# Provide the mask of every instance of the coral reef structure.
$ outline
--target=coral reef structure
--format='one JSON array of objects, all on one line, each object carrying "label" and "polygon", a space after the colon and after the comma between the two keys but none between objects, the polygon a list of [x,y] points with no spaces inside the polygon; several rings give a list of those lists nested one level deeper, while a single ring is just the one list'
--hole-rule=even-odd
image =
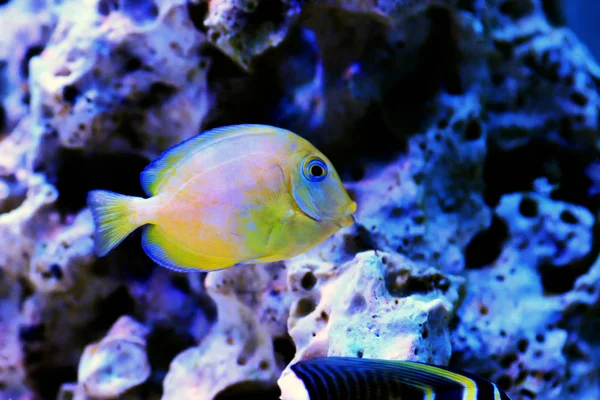
[{"label": "coral reef structure", "polygon": [[[494,381],[516,400],[595,400],[600,398],[600,344],[597,333],[600,312],[600,66],[566,21],[561,2],[546,0],[388,0],[384,1],[316,0],[0,0],[0,399],[222,399],[258,395],[266,399],[289,398],[289,363],[317,356],[343,356],[414,360],[458,367]],[[158,267],[143,253],[138,231],[103,259],[93,254],[94,225],[85,198],[90,189],[104,189],[143,197],[138,174],[165,149],[206,129],[236,123],[264,123],[287,128],[310,140],[333,161],[358,207],[355,225],[342,229],[320,245],[292,259],[266,265],[184,274]]]}]

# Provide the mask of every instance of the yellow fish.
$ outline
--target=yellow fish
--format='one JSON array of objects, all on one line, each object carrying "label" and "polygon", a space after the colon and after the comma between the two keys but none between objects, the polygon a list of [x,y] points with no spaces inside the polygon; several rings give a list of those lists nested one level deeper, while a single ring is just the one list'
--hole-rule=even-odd
[{"label": "yellow fish", "polygon": [[144,251],[156,264],[178,271],[202,270],[209,271],[245,264],[257,264],[284,260],[304,252],[320,243],[342,228],[353,224],[357,205],[349,196],[331,162],[308,141],[290,131],[266,125],[239,125],[212,129],[186,140],[167,150],[145,168],[140,177],[142,187],[149,198],[134,197],[101,190],[90,191],[87,199],[96,227],[94,238],[96,255],[103,257],[134,230],[144,225],[142,244]]}]

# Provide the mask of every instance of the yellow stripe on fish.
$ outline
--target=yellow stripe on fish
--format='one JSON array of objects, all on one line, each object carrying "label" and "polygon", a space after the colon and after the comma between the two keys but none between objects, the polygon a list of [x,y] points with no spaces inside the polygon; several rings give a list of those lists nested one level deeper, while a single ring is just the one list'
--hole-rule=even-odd
[{"label": "yellow stripe on fish", "polygon": [[353,224],[356,204],[349,196],[331,162],[308,141],[290,131],[266,125],[238,125],[214,129],[195,136],[165,151],[143,171],[140,178],[142,186],[149,198],[138,198],[101,190],[90,191],[88,201],[95,223],[95,251],[98,256],[104,256],[134,230],[144,225],[142,247],[150,258],[160,265],[178,271],[202,270],[210,271],[246,264],[279,261],[301,254],[325,240],[340,229]]},{"label": "yellow stripe on fish", "polygon": [[[327,357],[304,360],[290,366],[292,373],[282,376],[279,386],[294,387],[293,392],[284,393],[282,400],[458,400],[510,400],[507,394],[502,391],[494,384],[482,378],[466,372],[446,367],[414,362],[344,357]],[[339,383],[346,382],[345,386]]]},{"label": "yellow stripe on fish", "polygon": [[464,387],[464,390],[462,400],[477,400],[477,385],[474,380],[467,377],[461,374],[459,374],[434,366],[425,364],[415,363],[408,363],[404,365],[407,368],[434,374],[460,384]]}]

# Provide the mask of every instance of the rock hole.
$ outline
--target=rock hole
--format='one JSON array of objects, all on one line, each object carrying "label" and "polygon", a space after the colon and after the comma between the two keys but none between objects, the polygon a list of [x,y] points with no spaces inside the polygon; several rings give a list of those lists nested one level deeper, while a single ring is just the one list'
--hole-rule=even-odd
[{"label": "rock hole", "polygon": [[284,24],[286,15],[288,11],[288,9],[285,2],[268,2],[260,1],[252,13],[248,15],[246,23],[246,29],[249,29],[259,31],[263,29],[263,25],[270,22],[276,26],[280,26]]},{"label": "rock hole", "polygon": [[76,366],[63,366],[53,365],[32,369],[28,374],[28,381],[30,388],[38,394],[40,399],[56,399],[61,385],[66,382],[77,382],[77,373]]},{"label": "rock hole", "polygon": [[527,218],[532,218],[537,217],[538,213],[538,203],[535,199],[528,197],[523,197],[519,204],[519,213],[523,216]]},{"label": "rock hole", "polygon": [[504,244],[508,237],[508,227],[505,221],[494,213],[490,226],[486,229],[477,233],[471,240],[467,246],[465,252],[465,264],[467,269],[479,269],[491,264],[498,258],[501,253]]},{"label": "rock hole", "polygon": [[[528,374],[527,371],[521,370],[523,371],[520,371],[514,383],[516,384],[514,385],[521,385],[525,380],[526,379]],[[520,365],[519,367],[521,367]]]},{"label": "rock hole", "polygon": [[348,313],[350,314],[354,314],[358,313],[362,311],[366,308],[366,301],[362,294],[356,293],[353,297],[351,301],[348,309]]},{"label": "rock hole", "polygon": [[8,192],[8,196],[0,202],[0,214],[7,213],[14,210],[18,208],[22,205],[25,200],[27,196],[27,187],[16,179],[13,175],[0,179],[0,184],[5,187]]},{"label": "rock hole", "polygon": [[217,31],[212,31],[209,35],[209,40],[214,44],[216,44],[219,39],[221,35],[221,33]]},{"label": "rock hole", "polygon": [[316,305],[312,299],[307,298],[303,298],[298,301],[296,308],[296,313],[295,313],[297,317],[302,317],[307,315],[311,313],[315,310],[316,306]]},{"label": "rock hole", "polygon": [[497,380],[496,383],[499,387],[505,391],[508,391],[512,386],[512,380],[509,376],[505,375],[501,375]]},{"label": "rock hole", "polygon": [[134,23],[139,24],[143,24],[154,21],[159,14],[159,9],[155,2],[146,0],[145,1],[133,0],[120,0],[122,6],[122,10],[123,14],[127,15]]},{"label": "rock hole", "polygon": [[482,128],[481,123],[477,120],[472,119],[468,123],[464,133],[466,141],[474,141],[480,139],[482,135]]},{"label": "rock hole", "polygon": [[[147,349],[148,359],[153,373],[162,376],[166,375],[170,365],[175,356],[187,349],[196,345],[196,340],[191,334],[183,329],[178,330],[170,326],[162,325],[157,325],[151,331],[147,339]],[[162,383],[158,382],[152,382],[152,389],[158,390],[162,391]]]},{"label": "rock hole", "polygon": [[543,334],[537,334],[536,337],[536,341],[540,343],[543,343],[545,340],[545,338]]},{"label": "rock hole", "polygon": [[208,13],[208,1],[195,1],[187,0],[186,2],[188,14],[191,21],[194,27],[199,31],[203,33],[207,33],[207,29],[204,25],[204,21]]},{"label": "rock hole", "polygon": [[135,311],[135,303],[128,290],[125,286],[120,286],[108,296],[96,304],[95,310],[91,310],[95,318],[87,325],[87,330],[91,332],[99,332],[106,333],[117,320],[121,316],[127,314],[137,319],[139,316]]},{"label": "rock hole", "polygon": [[48,271],[44,271],[42,274],[45,279],[48,279],[53,278],[57,280],[61,280],[62,279],[64,275],[61,266],[58,264],[51,264],[48,269]]},{"label": "rock hole", "polygon": [[264,360],[260,360],[262,361],[259,364],[259,368],[262,370],[267,370],[269,368],[269,364],[268,361]]},{"label": "rock hole", "polygon": [[327,322],[329,317],[326,311],[323,310],[320,315],[321,319],[325,321],[326,322]]},{"label": "rock hole", "polygon": [[301,285],[303,289],[307,290],[311,290],[316,284],[317,283],[317,279],[313,273],[311,272],[306,272],[303,277],[301,281]]},{"label": "rock hole", "polygon": [[127,73],[131,73],[136,71],[142,68],[142,62],[140,58],[134,56],[134,57],[129,58],[124,65],[124,71]]},{"label": "rock hole", "polygon": [[71,105],[74,105],[78,97],[81,93],[74,85],[67,85],[63,87],[62,94],[63,100],[67,103]]},{"label": "rock hole", "polygon": [[271,386],[254,381],[244,381],[230,386],[217,394],[214,398],[214,400],[244,400],[254,398],[268,400],[279,400],[281,393],[277,385]]},{"label": "rock hole", "polygon": [[[32,58],[41,54],[46,46],[42,45],[34,45],[29,47],[28,47],[26,52],[21,61],[19,71],[20,71],[20,75],[23,79],[27,79],[29,76],[29,63]],[[1,124],[0,129],[1,131]]]},{"label": "rock hole", "polygon": [[[406,297],[416,293],[421,294],[425,294],[437,289],[445,292],[450,286],[449,280],[443,275],[439,273],[433,273],[416,276],[411,275],[410,272],[405,270],[398,273],[393,273],[387,274],[385,278],[386,282],[386,288],[392,296],[401,297]],[[413,259],[417,259],[417,257],[413,257]]]},{"label": "rock hole", "polygon": [[191,294],[190,280],[189,280],[187,275],[185,274],[173,274],[170,278],[171,282],[175,288],[186,294]]},{"label": "rock hole", "polygon": [[589,164],[594,161],[595,155],[591,152],[574,146],[564,147],[542,140],[534,139],[526,145],[505,151],[492,143],[488,146],[488,152],[484,163],[483,176],[485,182],[484,199],[489,206],[495,207],[503,194],[534,191],[533,183],[537,178],[544,177],[557,188],[552,193],[553,199],[584,206],[594,213],[600,208],[600,196],[595,197],[587,195],[592,182],[585,172]]},{"label": "rock hole", "polygon": [[534,11],[535,7],[531,0],[505,0],[502,4],[499,9],[501,13],[507,15],[516,20],[524,17],[530,14]]},{"label": "rock hole", "polygon": [[528,349],[529,343],[526,339],[520,339],[517,344],[517,348],[519,352],[523,354],[526,353],[527,349]]},{"label": "rock hole", "polygon": [[138,103],[139,107],[143,109],[147,109],[155,107],[163,104],[175,94],[177,90],[174,86],[161,82],[154,82],[150,87],[147,93],[141,97]]},{"label": "rock hole", "polygon": [[588,272],[600,253],[600,224],[596,223],[592,230],[592,248],[589,254],[588,254],[581,259],[564,266],[555,266],[549,263],[541,263],[538,269],[541,278],[542,284],[545,292],[551,294],[563,294],[573,289],[575,282],[579,277]]},{"label": "rock hole", "polygon": [[277,357],[281,359],[285,365],[289,364],[293,359],[296,352],[296,348],[292,338],[287,333],[286,336],[273,339],[273,345],[274,351]]},{"label": "rock hole", "polygon": [[119,0],[99,0],[97,6],[97,11],[99,15],[104,16],[108,16],[110,13],[119,9]]},{"label": "rock hole", "polygon": [[568,210],[564,210],[560,215],[560,219],[567,224],[574,225],[579,223],[579,219],[570,211]]},{"label": "rock hole", "polygon": [[557,26],[561,26],[566,24],[563,11],[563,5],[562,0],[541,0],[542,8],[547,18],[552,25]]},{"label": "rock hole", "polygon": [[578,92],[573,92],[570,96],[571,101],[578,106],[583,107],[584,107],[588,104],[589,100],[585,94]]},{"label": "rock hole", "polygon": [[24,325],[20,326],[19,331],[19,339],[23,342],[43,342],[45,339],[45,326],[42,324],[38,324],[34,325]]},{"label": "rock hole", "polygon": [[500,361],[500,365],[505,369],[508,369],[514,362],[518,360],[518,356],[513,353],[505,355]]},{"label": "rock hole", "polygon": [[353,225],[353,234],[347,234],[343,236],[343,249],[345,253],[353,255],[363,251],[372,250],[376,250],[377,246],[374,240],[371,235],[370,231],[360,224],[357,223]]}]

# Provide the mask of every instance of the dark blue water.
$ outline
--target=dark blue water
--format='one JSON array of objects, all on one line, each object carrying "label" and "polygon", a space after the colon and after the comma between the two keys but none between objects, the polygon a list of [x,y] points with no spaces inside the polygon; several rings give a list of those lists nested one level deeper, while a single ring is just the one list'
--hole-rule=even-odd
[{"label": "dark blue water", "polygon": [[594,55],[597,61],[600,61],[600,0],[563,0],[564,8],[564,17],[568,25],[582,41],[587,45],[589,49]]}]

